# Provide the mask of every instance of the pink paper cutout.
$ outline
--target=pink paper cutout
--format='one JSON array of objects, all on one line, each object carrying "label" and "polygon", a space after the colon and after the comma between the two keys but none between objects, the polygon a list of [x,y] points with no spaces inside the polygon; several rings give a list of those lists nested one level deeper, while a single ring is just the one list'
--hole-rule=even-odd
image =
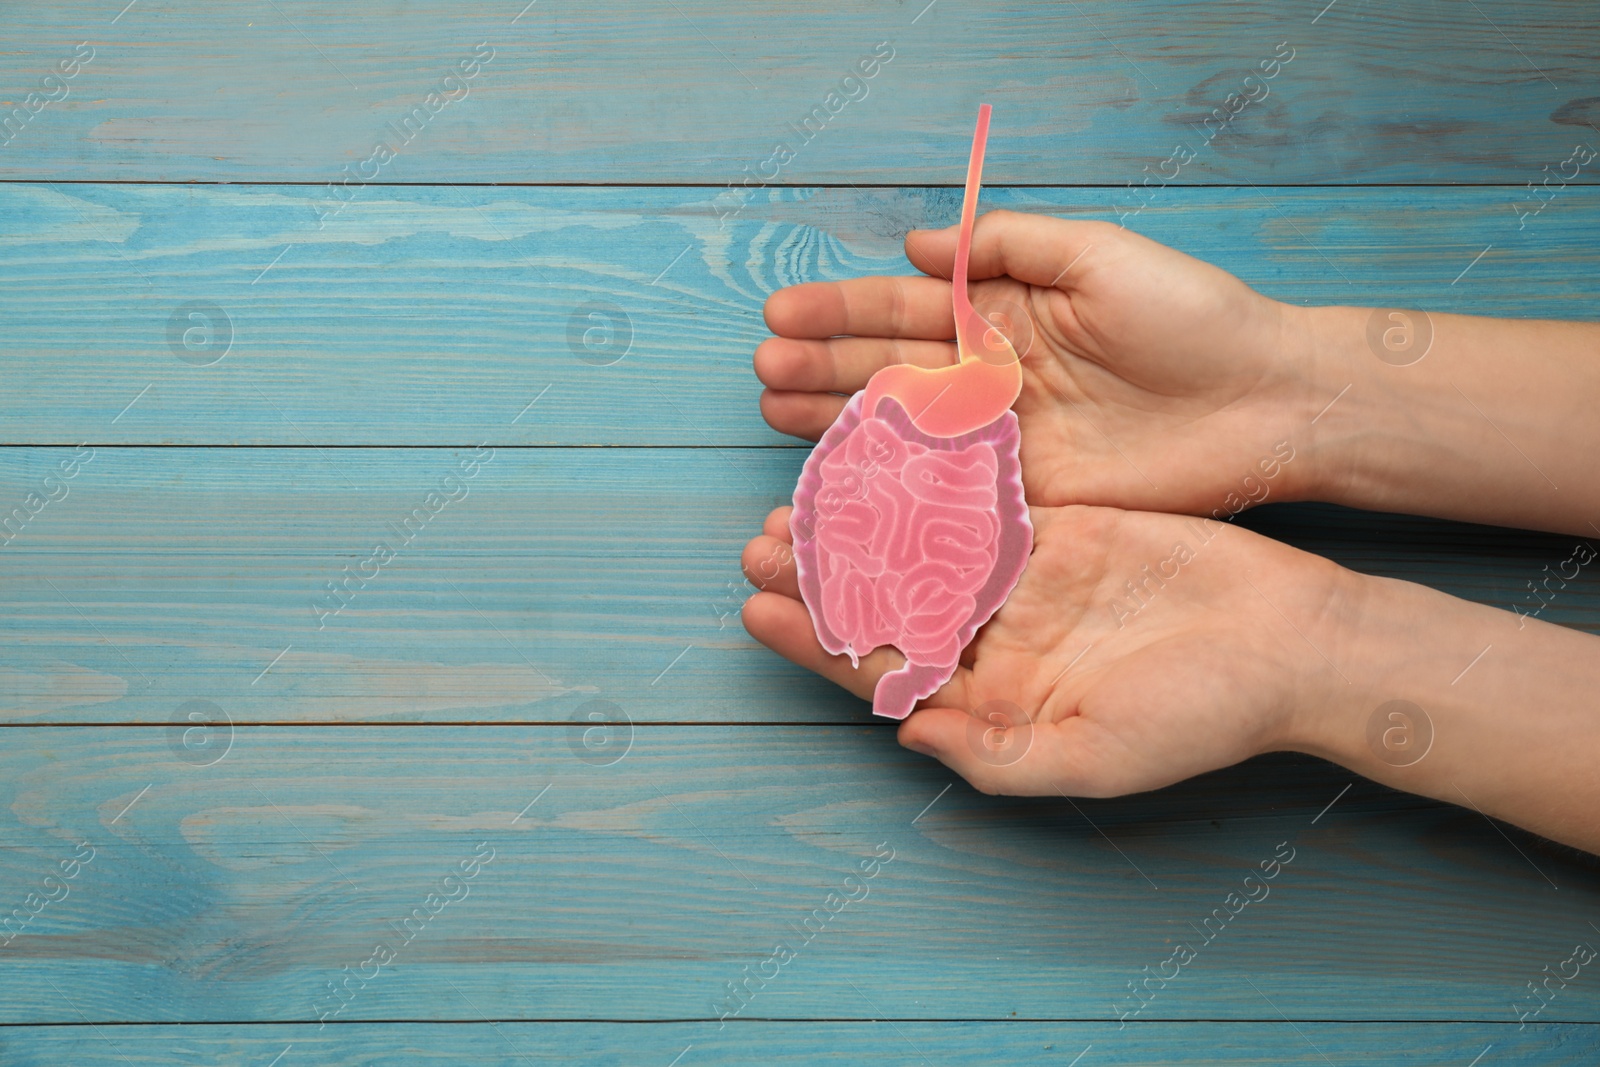
[{"label": "pink paper cutout", "polygon": [[821,644],[830,654],[849,654],[853,664],[875,648],[892,644],[906,656],[906,665],[881,677],[873,695],[874,714],[901,720],[954,675],[963,648],[1000,607],[1020,577],[1032,548],[1032,529],[1022,487],[1017,418],[1008,408],[1021,386],[1017,355],[973,310],[967,298],[966,272],[990,110],[983,104],[974,140],[953,281],[960,362],[930,371],[901,365],[883,368],[849,402],[809,456],[796,488],[791,524],[800,590]]},{"label": "pink paper cutout", "polygon": [[1017,418],[1009,410],[987,427],[957,438],[939,438],[919,432],[895,399],[883,399],[876,418],[861,419],[862,392],[855,395],[812,453],[797,485],[791,522],[800,588],[822,646],[832,654],[850,654],[853,663],[875,648],[892,644],[907,656],[907,665],[880,678],[874,693],[874,714],[900,720],[953,675],[962,649],[1001,606],[1022,573],[1032,546],[1032,529],[1022,487]]}]

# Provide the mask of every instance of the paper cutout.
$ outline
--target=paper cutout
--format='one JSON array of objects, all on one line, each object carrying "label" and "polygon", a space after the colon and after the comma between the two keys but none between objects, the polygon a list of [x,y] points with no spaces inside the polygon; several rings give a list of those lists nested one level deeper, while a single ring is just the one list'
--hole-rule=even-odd
[{"label": "paper cutout", "polygon": [[968,300],[967,275],[990,107],[982,104],[973,143],[952,282],[959,362],[933,370],[898,364],[881,369],[855,394],[812,452],[797,485],[791,522],[800,588],[820,641],[831,654],[849,654],[853,662],[879,646],[894,645],[908,658],[905,666],[882,677],[874,690],[874,713],[899,720],[951,678],[961,651],[1015,587],[1032,549],[1032,530],[1022,488],[1017,418],[1009,408],[1021,390],[1020,360],[1009,342],[977,314]]}]

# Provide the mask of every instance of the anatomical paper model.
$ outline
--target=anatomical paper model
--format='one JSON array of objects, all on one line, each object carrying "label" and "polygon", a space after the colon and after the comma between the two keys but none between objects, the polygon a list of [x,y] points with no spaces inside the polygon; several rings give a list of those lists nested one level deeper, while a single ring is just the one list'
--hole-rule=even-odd
[{"label": "anatomical paper model", "polygon": [[878,647],[893,646],[906,656],[906,665],[881,677],[873,694],[874,714],[903,720],[919,700],[932,694],[954,674],[961,650],[1000,607],[1021,575],[1032,547],[1032,530],[1022,488],[1018,421],[1011,408],[1022,387],[1020,360],[1011,343],[973,309],[967,293],[968,266],[990,110],[982,105],[973,143],[952,280],[958,362],[938,369],[895,364],[879,370],[851,399],[808,458],[796,488],[791,523],[801,592],[821,643],[832,654],[849,654],[853,662]]}]

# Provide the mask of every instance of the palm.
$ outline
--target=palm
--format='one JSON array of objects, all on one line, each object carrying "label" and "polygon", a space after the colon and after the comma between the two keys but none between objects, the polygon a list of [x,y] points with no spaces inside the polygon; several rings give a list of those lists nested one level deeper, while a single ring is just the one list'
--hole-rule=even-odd
[{"label": "palm", "polygon": [[[1242,530],[1160,514],[1072,506],[1033,509],[1036,542],[1026,570],[1004,606],[967,647],[956,675],[901,727],[905,744],[936,749],[981,788],[1011,792],[1107,795],[1152,788],[1235,762],[1272,745],[1276,711],[1287,702],[1289,679],[1305,673],[1313,648],[1284,625],[1278,612],[1326,603],[1333,565]],[[788,541],[788,509],[778,509],[744,554],[746,572],[765,589],[746,604],[745,625],[761,642],[868,699],[879,676],[898,667],[904,659],[890,648],[863,657],[859,668],[822,650],[798,593]],[[1017,705],[1034,723],[1028,755],[1010,766],[980,752],[983,735],[971,715],[995,700]],[[1169,557],[1181,540],[1194,554],[1136,610],[1123,585]]]},{"label": "palm", "polygon": [[[1153,788],[1244,759],[1261,746],[1283,678],[1266,665],[1281,661],[1285,650],[1263,613],[1271,610],[1243,583],[1227,577],[1242,541],[1260,540],[1231,528],[1213,527],[1211,542],[1201,543],[1198,527],[1168,515],[1097,508],[1035,509],[1036,542],[1027,570],[1007,602],[969,647],[965,667],[945,696],[960,711],[980,708],[988,701],[1005,700],[1027,710],[1033,724],[1032,752],[1041,763],[1015,772],[1076,794],[1107,795]],[[1196,557],[1163,586],[1147,585],[1147,607],[1139,607],[1122,586],[1141,577],[1141,566],[1166,560],[1178,540],[1192,547]],[[907,729],[914,733],[940,725],[929,721]]]}]

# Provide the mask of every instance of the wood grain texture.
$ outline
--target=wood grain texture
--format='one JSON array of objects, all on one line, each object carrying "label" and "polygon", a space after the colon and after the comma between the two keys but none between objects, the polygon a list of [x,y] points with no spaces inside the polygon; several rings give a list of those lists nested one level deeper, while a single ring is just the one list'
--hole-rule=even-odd
[{"label": "wood grain texture", "polygon": [[376,1063],[405,1067],[466,1063],[479,1067],[525,1067],[530,1063],[655,1064],[666,1067],[678,1056],[683,1067],[750,1064],[801,1065],[828,1061],[893,1064],[1067,1065],[1081,1052],[1083,1065],[1205,1065],[1209,1067],[1326,1067],[1328,1061],[1426,1067],[1441,1063],[1465,1065],[1488,1048],[1484,1063],[1538,1067],[1587,1067],[1594,1062],[1600,1039],[1589,1025],[1540,1025],[1523,1032],[1496,1024],[1362,1024],[1297,1022],[1149,1024],[1121,1032],[1107,1024],[1012,1022],[762,1022],[742,1023],[719,1034],[697,1023],[618,1024],[592,1023],[359,1024],[318,1031],[314,1026],[282,1024],[251,1026],[81,1026],[0,1028],[0,1052],[13,1067],[123,1067],[153,1063],[181,1067],[265,1067],[282,1052],[278,1067],[299,1063],[346,1067]]},{"label": "wood grain texture", "polygon": [[[83,40],[96,50],[63,99],[43,107],[0,153],[0,176],[30,179],[328,181],[359,161],[481,41],[495,51],[464,97],[441,108],[385,170],[385,179],[414,182],[696,182],[722,186],[773,157],[775,143],[788,142],[796,155],[778,174],[782,182],[958,183],[978,100],[997,107],[987,173],[992,183],[1136,183],[1186,140],[1202,152],[1180,175],[1184,182],[1536,182],[1599,124],[1595,8],[1572,0],[1470,6],[1423,1],[1319,3],[1076,0],[1072,5],[907,3],[744,5],[698,0],[629,4],[627,11],[541,2],[517,19],[517,0],[467,3],[427,0],[399,6],[282,0],[260,8],[187,2],[118,7],[40,5],[9,10],[0,89],[14,108]],[[895,57],[845,103],[826,98],[878,42],[891,42]],[[1197,128],[1234,93],[1258,96],[1206,147]],[[1242,82],[1284,42],[1295,58],[1261,89]],[[828,120],[807,144],[790,127],[821,105]]]},{"label": "wood grain texture", "polygon": [[[99,448],[66,487],[0,549],[0,719],[16,722],[167,722],[189,700],[209,700],[234,721],[560,721],[603,699],[636,721],[865,721],[867,706],[768,652],[745,634],[737,610],[751,590],[739,573],[738,554],[770,508],[789,499],[804,453],[795,449],[496,449],[472,477],[448,481],[473,451],[428,449]],[[1272,506],[1240,522],[1361,571],[1414,580],[1509,611],[1528,596],[1525,584],[1570,555],[1572,539],[1312,506]],[[0,449],[0,512],[21,504],[74,449]],[[1540,616],[1548,621],[1600,631],[1600,579],[1580,575]],[[427,519],[426,496],[449,484],[460,497]],[[380,540],[398,554],[380,565],[373,551]],[[341,587],[344,608],[326,592],[330,581]]]},{"label": "wood grain texture", "polygon": [[[772,289],[797,282],[910,271],[900,244],[908,228],[953,223],[959,208],[957,191],[925,188],[781,190],[721,228],[707,190],[374,188],[321,230],[313,206],[320,192],[300,187],[0,185],[0,379],[6,383],[0,437],[4,443],[371,444],[652,444],[693,446],[796,443],[761,422],[750,353],[767,334],[759,311]],[[1588,266],[1600,234],[1600,189],[1570,188],[1520,230],[1512,189],[1265,189],[1166,190],[1128,221],[1131,228],[1228,269],[1270,295],[1290,302],[1410,307],[1498,315],[1592,319],[1597,281]],[[988,190],[984,205],[1068,217],[1116,220],[1107,190]],[[195,302],[214,305],[209,324],[178,313]],[[183,349],[180,333],[192,324],[199,351]],[[613,309],[592,321],[586,308],[599,301]]]},{"label": "wood grain texture", "polygon": [[[0,61],[0,520],[85,441],[95,457],[0,544],[0,1064],[814,1063],[1593,1064],[1600,1049],[1600,985],[1585,972],[1523,1030],[1529,986],[1599,932],[1595,862],[1464,810],[1384,789],[1309,757],[1271,756],[1151,794],[1105,801],[986,798],[907,750],[860,703],[759,648],[738,626],[738,547],[792,488],[805,450],[760,422],[750,362],[766,294],[792,282],[909,271],[899,245],[907,228],[953,222],[975,104],[995,104],[984,206],[1126,222],[1286,300],[1593,320],[1600,197],[1590,165],[1523,226],[1529,190],[1600,134],[1596,9],[1585,2],[1204,4],[1194,0],[749,5],[663,0],[613,7],[540,3],[115,0],[109,6],[7,5]],[[1346,564],[1508,608],[1571,539],[1310,506],[1269,506],[1238,521]],[[1158,968],[1283,841],[1296,849],[1264,900],[1247,907],[1123,1029],[1131,982]],[[728,988],[802,931],[877,845],[895,857],[722,1028]],[[1567,586],[1542,617],[1600,633],[1600,578]],[[1263,59],[1294,56],[1213,140],[1204,127]],[[330,616],[325,591],[388,539],[406,542]],[[895,51],[850,103],[826,96],[880,40]],[[480,41],[480,70],[448,105],[426,100]],[[1158,178],[1180,144],[1195,155],[1141,210],[1131,185]],[[44,80],[83,48],[94,52],[65,83]],[[782,144],[794,155],[741,193]],[[94,858],[57,880],[80,841]],[[362,979],[380,941],[397,956]]]},{"label": "wood grain texture", "polygon": [[[0,900],[22,902],[81,840],[95,850],[70,887],[8,943],[0,976],[0,1022],[318,1021],[331,981],[353,978],[335,1020],[696,1020],[713,1031],[727,987],[787,942],[797,954],[750,995],[749,1018],[1081,1019],[1115,1023],[1129,983],[1189,941],[1199,955],[1145,1006],[1136,1025],[1162,1019],[1470,1020],[1517,1029],[1513,1001],[1592,932],[1600,875],[1518,837],[1524,858],[1477,814],[1356,782],[1344,771],[1305,757],[1270,757],[1156,793],[1102,802],[984,797],[952,779],[944,768],[897,746],[881,727],[647,727],[611,767],[577,760],[566,726],[240,728],[222,760],[204,768],[176,758],[171,729],[150,727],[8,728],[0,773],[13,797],[0,819]],[[1200,942],[1199,924],[1275,852],[1286,860],[1262,898]],[[1600,985],[1572,981],[1536,1021],[1596,1021]],[[815,921],[808,941],[794,930],[837,889],[858,898]],[[843,880],[875,853],[886,858],[856,889]],[[477,854],[485,860],[455,887],[443,880]],[[387,966],[366,963],[380,943],[394,954]]]}]

